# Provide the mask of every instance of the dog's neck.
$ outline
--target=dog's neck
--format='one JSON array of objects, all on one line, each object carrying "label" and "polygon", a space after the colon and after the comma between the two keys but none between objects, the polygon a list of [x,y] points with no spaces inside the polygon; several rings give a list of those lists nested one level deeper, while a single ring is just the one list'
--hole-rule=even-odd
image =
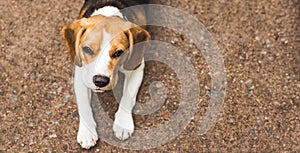
[{"label": "dog's neck", "polygon": [[91,16],[99,15],[110,16],[118,16],[124,19],[124,16],[123,15],[117,7],[111,6],[104,6],[104,7],[97,9],[93,12]]}]

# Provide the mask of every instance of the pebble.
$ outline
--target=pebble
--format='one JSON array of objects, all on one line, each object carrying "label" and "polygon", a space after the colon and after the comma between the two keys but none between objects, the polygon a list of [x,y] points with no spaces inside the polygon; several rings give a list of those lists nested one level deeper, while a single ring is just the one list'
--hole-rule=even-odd
[{"label": "pebble", "polygon": [[48,137],[52,138],[57,138],[57,135],[55,134],[53,134]]},{"label": "pebble", "polygon": [[14,137],[16,143],[19,139],[19,137],[15,137],[17,136]]},{"label": "pebble", "polygon": [[256,130],[252,129],[251,130],[250,128],[249,133],[255,135],[257,133]]},{"label": "pebble", "polygon": [[267,60],[272,61],[274,58],[275,57],[267,57]]},{"label": "pebble", "polygon": [[65,98],[64,96],[65,101],[68,101],[70,99],[71,95],[69,93],[65,95]]},{"label": "pebble", "polygon": [[33,121],[32,123],[31,121],[29,124],[30,127],[33,127],[34,125]]},{"label": "pebble", "polygon": [[256,120],[256,123],[260,125],[261,124],[261,120],[257,119],[259,120]]},{"label": "pebble", "polygon": [[192,51],[193,55],[198,55],[199,53],[199,51],[193,51],[193,53]]},{"label": "pebble", "polygon": [[19,100],[18,96],[14,95],[16,96],[12,96],[11,99],[11,100],[15,102]]},{"label": "pebble", "polygon": [[62,91],[62,87],[59,87],[57,90],[58,93],[61,93]]},{"label": "pebble", "polygon": [[45,111],[45,114],[49,115],[53,112],[50,111]]},{"label": "pebble", "polygon": [[248,93],[247,96],[247,98],[251,98],[252,97],[252,93]]},{"label": "pebble", "polygon": [[207,95],[210,97],[217,97],[218,96],[218,92],[216,91],[214,91],[209,94]]},{"label": "pebble", "polygon": [[162,88],[164,86],[163,83],[159,82],[156,83],[156,88]]},{"label": "pebble", "polygon": [[57,125],[60,123],[57,121],[53,121],[52,124]]},{"label": "pebble", "polygon": [[260,37],[256,36],[255,39],[256,41],[260,41]]},{"label": "pebble", "polygon": [[287,44],[288,44],[288,40],[285,40],[283,37],[281,40],[282,43]]},{"label": "pebble", "polygon": [[31,80],[35,80],[36,78],[37,77],[33,74],[31,74],[30,77]]},{"label": "pebble", "polygon": [[261,53],[262,55],[266,55],[268,53],[266,51],[262,51]]},{"label": "pebble", "polygon": [[61,104],[57,104],[53,106],[56,110],[57,109],[64,106],[66,104],[63,103],[59,103]]},{"label": "pebble", "polygon": [[36,143],[31,140],[29,144],[30,147],[32,145]]},{"label": "pebble", "polygon": [[234,141],[236,139],[232,136],[231,135],[229,141]]}]

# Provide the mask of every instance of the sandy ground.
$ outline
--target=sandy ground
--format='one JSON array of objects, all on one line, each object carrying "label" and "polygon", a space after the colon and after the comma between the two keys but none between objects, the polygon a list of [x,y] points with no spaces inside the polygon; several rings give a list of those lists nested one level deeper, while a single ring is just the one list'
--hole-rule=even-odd
[{"label": "sandy ground", "polygon": [[[300,36],[299,30],[300,4],[299,0],[281,1],[277,0],[267,1],[250,0],[246,1],[240,0],[229,1],[219,0],[214,1],[194,0],[168,0],[164,1],[154,0],[153,3],[169,5],[180,9],[194,16],[204,24],[217,42],[224,59],[227,78],[226,98],[215,125],[205,134],[199,136],[198,123],[204,116],[210,95],[210,73],[204,58],[199,51],[187,38],[183,38],[168,29],[156,28],[149,29],[153,39],[165,41],[181,48],[183,53],[191,60],[198,72],[201,99],[198,104],[198,108],[194,118],[188,126],[174,139],[160,147],[140,152],[276,152],[300,152],[300,134],[300,89]],[[88,151],[81,149],[76,140],[79,119],[75,102],[72,84],[73,65],[69,63],[66,48],[59,33],[63,25],[77,18],[79,10],[83,2],[71,0],[49,1],[45,0],[33,1],[26,0],[20,1],[0,1],[0,50],[0,69],[1,73],[0,96],[0,152],[133,152],[109,144],[100,139],[95,147]],[[137,130],[150,129],[159,125],[170,119],[178,107],[178,97],[180,86],[176,84],[176,76],[170,67],[160,63],[146,62],[145,78],[138,97],[138,102],[143,103],[149,99],[148,86],[154,81],[163,81],[168,89],[168,97],[163,107],[152,115],[134,115]],[[118,105],[111,97],[112,93],[99,94],[100,104],[112,119]]]}]

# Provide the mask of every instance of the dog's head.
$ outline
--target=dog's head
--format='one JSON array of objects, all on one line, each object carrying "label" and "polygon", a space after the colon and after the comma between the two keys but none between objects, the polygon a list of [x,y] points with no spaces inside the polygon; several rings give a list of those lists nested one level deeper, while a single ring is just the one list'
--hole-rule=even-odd
[{"label": "dog's head", "polygon": [[128,22],[118,17],[107,17],[99,15],[87,18],[83,18],[75,21],[68,25],[64,26],[61,32],[69,52],[69,56],[72,62],[74,62],[82,71],[82,75],[83,81],[87,87],[99,92],[112,89],[116,84],[118,80],[117,72],[122,65],[125,70],[133,70],[139,66],[143,57],[143,47],[134,47],[134,44],[144,41],[148,41],[150,37],[149,33],[141,27],[130,22]]}]

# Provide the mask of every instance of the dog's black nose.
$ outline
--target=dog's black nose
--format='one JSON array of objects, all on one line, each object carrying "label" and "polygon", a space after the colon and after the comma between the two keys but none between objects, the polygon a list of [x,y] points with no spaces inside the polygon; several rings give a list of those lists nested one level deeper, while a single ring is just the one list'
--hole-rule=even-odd
[{"label": "dog's black nose", "polygon": [[100,75],[96,75],[93,77],[93,81],[96,86],[100,88],[102,88],[108,85],[110,80],[108,77]]}]

